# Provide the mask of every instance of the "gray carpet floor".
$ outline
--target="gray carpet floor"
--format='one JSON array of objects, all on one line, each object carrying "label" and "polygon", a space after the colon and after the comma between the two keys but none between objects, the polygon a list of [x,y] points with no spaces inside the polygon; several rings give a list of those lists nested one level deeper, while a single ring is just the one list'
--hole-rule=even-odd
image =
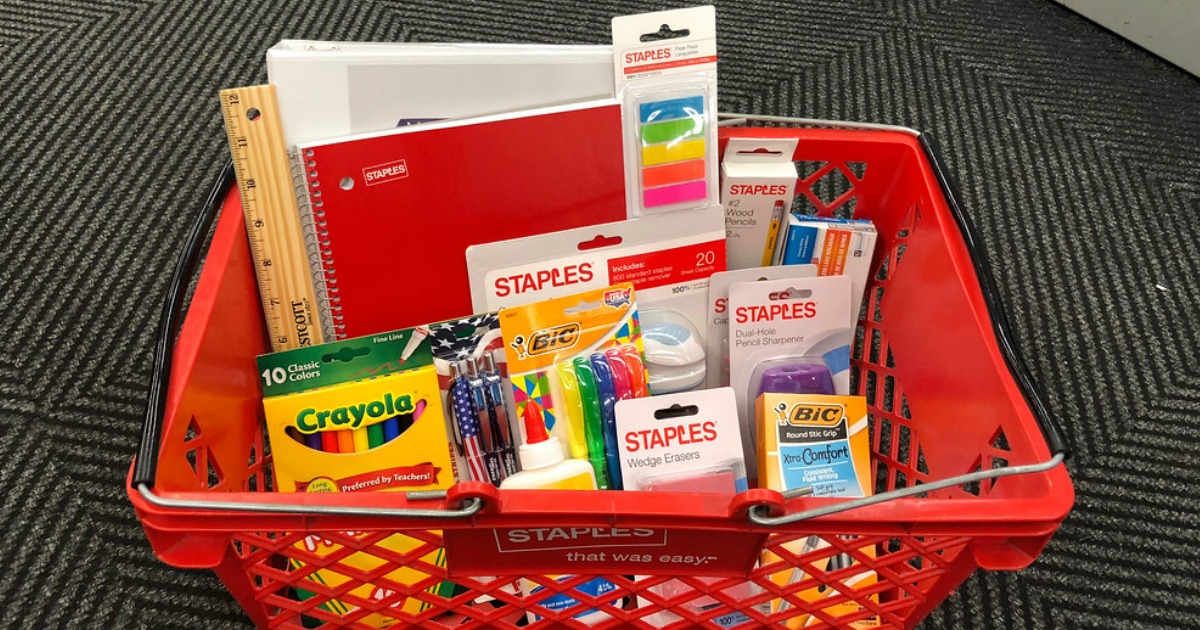
[{"label": "gray carpet floor", "polygon": [[[1069,465],[1078,493],[1076,508],[1037,564],[1019,573],[978,573],[928,619],[926,628],[1199,628],[1200,487],[1200,281],[1193,273],[1200,229],[1200,85],[1195,78],[1046,0],[806,0],[719,4],[722,110],[901,124],[935,133],[964,205],[989,247],[997,281],[1028,363],[1075,450]],[[262,52],[280,38],[418,41],[604,43],[609,16],[648,9],[636,2],[332,2],[157,2],[126,0],[47,2],[0,0],[0,146],[4,154],[0,222],[0,603],[0,628],[248,628],[249,623],[211,574],[172,569],[154,558],[123,492],[126,472],[137,443],[161,298],[185,233],[227,154],[216,90],[265,81]]]}]

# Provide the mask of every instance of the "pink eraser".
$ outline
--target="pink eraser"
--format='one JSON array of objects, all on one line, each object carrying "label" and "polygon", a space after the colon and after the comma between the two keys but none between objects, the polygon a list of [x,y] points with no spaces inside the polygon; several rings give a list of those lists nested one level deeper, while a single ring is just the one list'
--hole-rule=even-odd
[{"label": "pink eraser", "polygon": [[736,493],[735,477],[731,471],[722,471],[718,472],[697,472],[696,476],[660,481],[654,481],[644,482],[645,490],[658,492],[699,493],[724,494],[732,495]]},{"label": "pink eraser", "polygon": [[706,182],[701,180],[648,189],[643,192],[644,206],[648,208],[686,202],[704,198],[707,192]]}]

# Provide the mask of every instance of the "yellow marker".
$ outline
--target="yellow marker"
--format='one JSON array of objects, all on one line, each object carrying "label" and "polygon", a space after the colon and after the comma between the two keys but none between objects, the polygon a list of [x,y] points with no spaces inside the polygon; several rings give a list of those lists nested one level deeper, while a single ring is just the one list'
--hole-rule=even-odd
[{"label": "yellow marker", "polygon": [[767,266],[771,265],[775,248],[784,214],[784,205],[782,200],[776,200],[773,210],[762,261],[762,266]]},{"label": "yellow marker", "polygon": [[700,139],[681,142],[644,146],[642,160],[643,166],[649,166],[692,159],[704,158],[705,154],[705,139]]},{"label": "yellow marker", "polygon": [[560,413],[568,429],[570,456],[577,459],[587,459],[588,453],[585,436],[583,409],[576,376],[570,362],[557,363],[556,369],[564,403]]},{"label": "yellow marker", "polygon": [[354,452],[364,452],[370,449],[370,444],[368,430],[367,428],[361,428],[353,431],[353,438]]}]

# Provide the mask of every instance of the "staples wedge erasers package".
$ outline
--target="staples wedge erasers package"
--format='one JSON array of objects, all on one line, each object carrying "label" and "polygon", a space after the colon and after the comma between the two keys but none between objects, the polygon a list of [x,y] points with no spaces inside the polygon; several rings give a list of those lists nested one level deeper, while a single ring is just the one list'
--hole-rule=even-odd
[{"label": "staples wedge erasers package", "polygon": [[854,326],[852,319],[850,279],[844,275],[738,283],[729,288],[730,381],[736,395],[748,470],[751,477],[758,478],[756,448],[757,440],[755,402],[762,393],[802,393],[844,395],[849,393],[850,346],[853,342]]},{"label": "staples wedge erasers package", "polygon": [[630,281],[637,291],[651,392],[655,395],[703,387],[706,367],[704,333],[706,326],[709,276],[725,269],[724,213],[718,206],[635,219],[469,247],[466,254],[473,306],[478,312],[516,306]]},{"label": "staples wedge erasers package", "polygon": [[473,117],[614,96],[612,46],[448,43],[362,43],[296,40],[283,40],[266,52],[269,82],[275,86],[287,145],[381,130],[432,120]]},{"label": "staples wedge erasers package", "polygon": [[801,278],[816,277],[818,273],[815,265],[791,265],[732,270],[713,274],[710,279],[709,292],[709,307],[706,336],[707,344],[707,353],[706,387],[711,388],[730,386],[729,353],[729,312],[728,305],[729,287],[735,283],[752,282],[790,278]]}]

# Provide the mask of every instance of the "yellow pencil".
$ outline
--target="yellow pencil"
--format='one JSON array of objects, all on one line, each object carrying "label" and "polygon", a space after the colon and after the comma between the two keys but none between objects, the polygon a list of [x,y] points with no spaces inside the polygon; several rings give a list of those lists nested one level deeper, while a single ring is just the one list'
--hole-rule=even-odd
[{"label": "yellow pencil", "polygon": [[784,205],[782,200],[777,200],[773,210],[762,261],[762,266],[767,266],[772,264],[774,252],[784,214]]}]

